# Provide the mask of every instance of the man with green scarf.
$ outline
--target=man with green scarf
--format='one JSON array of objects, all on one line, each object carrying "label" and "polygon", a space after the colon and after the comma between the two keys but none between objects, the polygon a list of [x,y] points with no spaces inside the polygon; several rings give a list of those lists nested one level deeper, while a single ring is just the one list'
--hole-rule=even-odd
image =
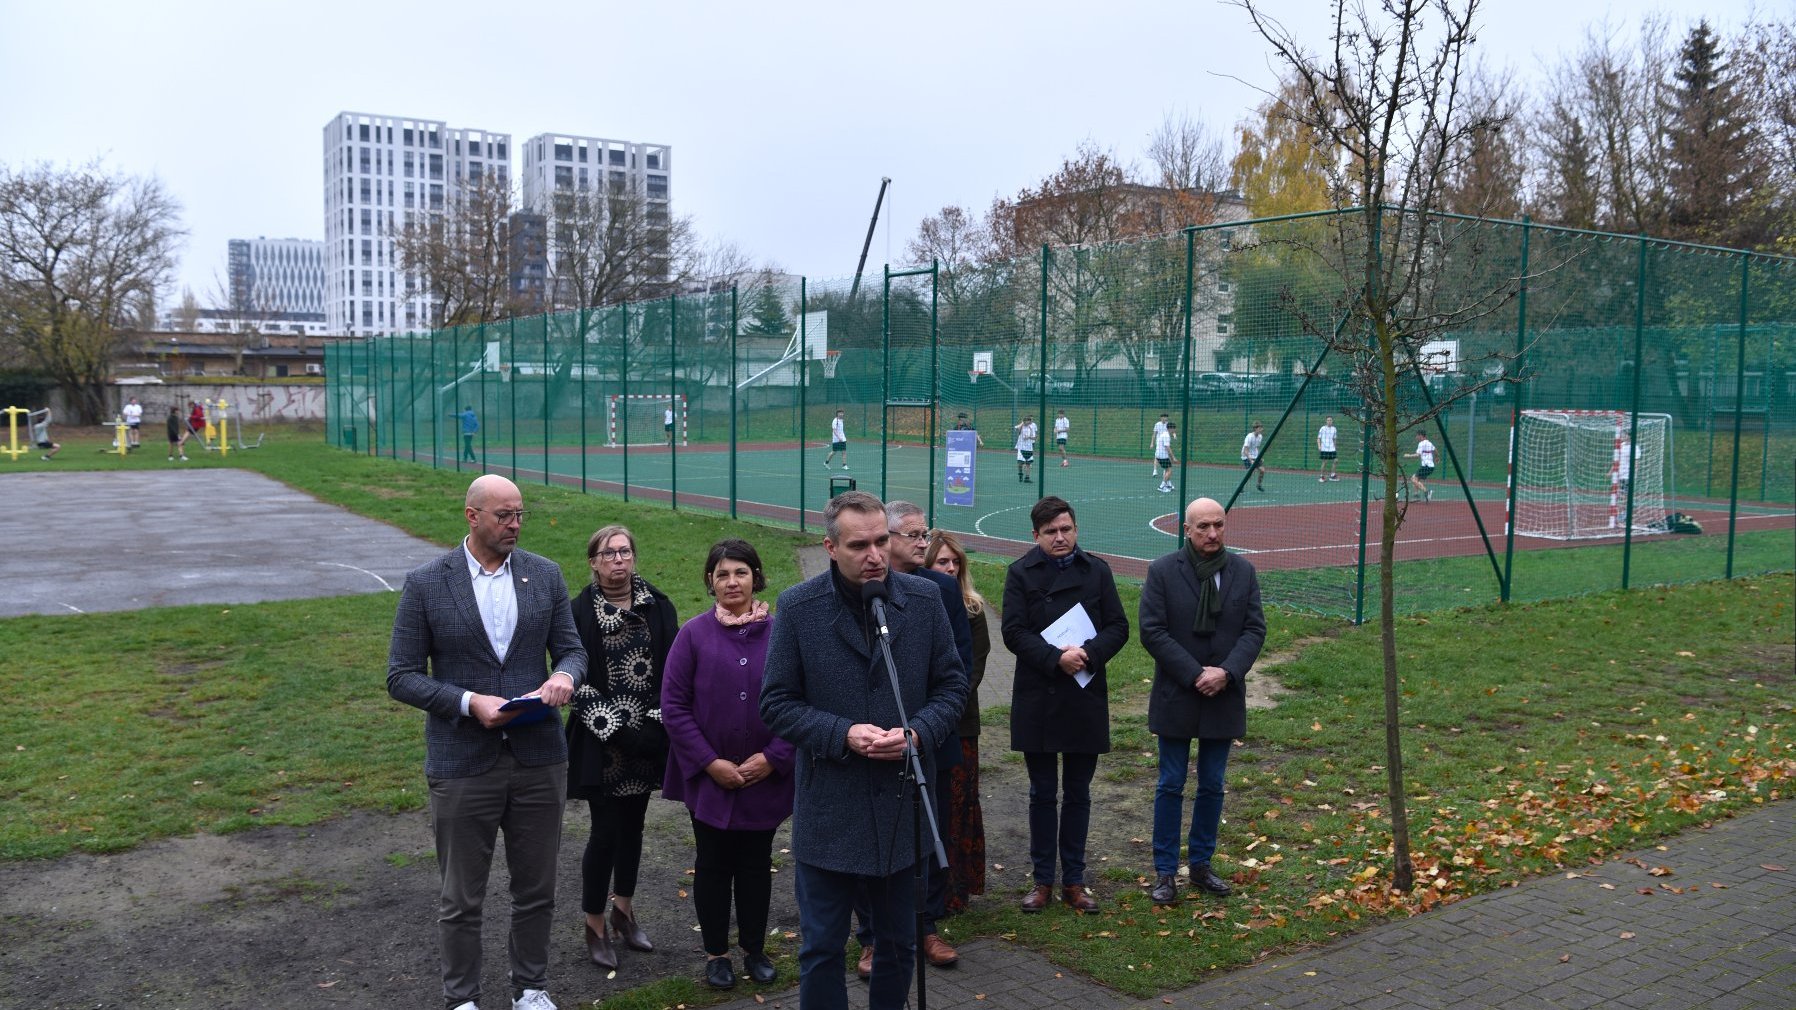
[{"label": "man with green scarf", "polygon": [[1184,510],[1184,544],[1151,564],[1140,597],[1139,617],[1142,643],[1156,663],[1149,705],[1149,728],[1159,739],[1159,774],[1154,803],[1153,847],[1156,881],[1149,895],[1156,904],[1170,904],[1178,900],[1176,877],[1184,789],[1193,739],[1197,741],[1197,785],[1187,846],[1191,885],[1219,897],[1230,893],[1230,886],[1211,869],[1221,817],[1225,774],[1232,741],[1246,734],[1245,677],[1258,656],[1267,633],[1257,576],[1251,562],[1224,549],[1225,512],[1216,500],[1198,497]]}]

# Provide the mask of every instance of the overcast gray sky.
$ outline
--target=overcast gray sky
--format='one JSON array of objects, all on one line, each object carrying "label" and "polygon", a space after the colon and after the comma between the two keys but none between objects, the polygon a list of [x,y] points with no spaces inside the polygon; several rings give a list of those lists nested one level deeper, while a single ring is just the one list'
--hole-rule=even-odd
[{"label": "overcast gray sky", "polygon": [[[701,235],[733,240],[754,258],[821,279],[852,274],[881,175],[894,180],[869,264],[900,260],[920,218],[954,202],[979,210],[1048,174],[1084,139],[1136,161],[1167,111],[1186,110],[1219,132],[1231,130],[1277,76],[1242,10],[1218,0],[1037,0],[1032,3],[924,0],[882,5],[835,2],[554,3],[197,0],[0,0],[0,161],[76,163],[99,157],[115,170],[159,176],[182,205],[189,232],[179,280],[209,304],[221,288],[230,237],[322,237],[322,126],[341,110],[420,117],[525,137],[547,131],[672,145],[675,212],[692,216]],[[1487,0],[1479,48],[1487,62],[1512,68],[1526,85],[1603,24],[1634,42],[1641,4],[1600,0]],[[1747,19],[1751,0],[1648,0],[1680,32],[1704,15],[1726,36]],[[1325,0],[1270,0],[1289,28],[1322,44],[1331,5]],[[1796,3],[1776,0],[1757,6],[1788,18]]]}]

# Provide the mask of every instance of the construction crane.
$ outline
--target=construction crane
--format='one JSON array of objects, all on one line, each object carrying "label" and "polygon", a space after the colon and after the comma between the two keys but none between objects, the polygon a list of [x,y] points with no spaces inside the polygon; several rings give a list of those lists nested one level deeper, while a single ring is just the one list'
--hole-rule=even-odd
[{"label": "construction crane", "polygon": [[851,303],[855,299],[870,247],[875,233],[884,195],[891,181],[890,177],[882,177],[872,216],[854,276],[849,297]]}]

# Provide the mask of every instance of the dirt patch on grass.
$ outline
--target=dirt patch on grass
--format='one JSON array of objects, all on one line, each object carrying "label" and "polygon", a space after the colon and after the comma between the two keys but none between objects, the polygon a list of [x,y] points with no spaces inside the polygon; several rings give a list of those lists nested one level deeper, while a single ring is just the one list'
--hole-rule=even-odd
[{"label": "dirt patch on grass", "polygon": [[[233,1007],[436,1006],[440,991],[435,923],[437,869],[426,811],[395,815],[357,813],[307,828],[269,828],[222,836],[203,835],[151,843],[125,853],[0,864],[0,972],[7,1001],[47,1008],[148,1005]],[[651,953],[621,951],[622,966],[613,979],[587,962],[582,938],[580,857],[590,828],[585,804],[569,804],[560,856],[558,903],[550,968],[552,992],[561,1007],[603,999],[644,983],[672,976],[698,977],[703,961],[691,899],[692,830],[684,807],[658,799],[651,802],[636,910],[658,949]],[[1094,814],[1088,848],[1088,879],[1105,900],[1151,875],[1152,756],[1136,746],[1103,757],[1093,787]],[[1007,751],[1008,729],[988,725],[981,738],[982,799],[988,842],[988,892],[974,904],[1015,902],[1028,890],[1027,779],[1020,757]],[[502,855],[494,860],[487,904],[485,1002],[504,1005],[509,880]],[[1268,656],[1249,678],[1257,708],[1271,706],[1283,691],[1270,671],[1286,656]],[[784,934],[797,928],[789,875],[776,875],[772,925]],[[791,939],[775,938],[784,986],[796,981]],[[788,871],[787,829],[776,840],[776,863]],[[962,939],[949,919],[944,931],[951,941]]]}]

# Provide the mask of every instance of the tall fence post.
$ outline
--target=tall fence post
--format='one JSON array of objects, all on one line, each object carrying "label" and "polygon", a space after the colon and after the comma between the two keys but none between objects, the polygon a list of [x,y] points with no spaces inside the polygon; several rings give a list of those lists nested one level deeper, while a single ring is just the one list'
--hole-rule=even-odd
[{"label": "tall fence post", "polygon": [[[517,367],[515,322],[514,318],[507,320],[506,355],[509,371],[502,371],[502,392],[509,384],[508,407],[509,429],[511,448],[511,479],[516,482],[518,475],[518,457],[517,390]],[[509,382],[504,381],[507,375],[511,376]]]},{"label": "tall fence post", "polygon": [[[1642,233],[1638,238],[1637,289],[1633,354],[1632,385],[1630,408],[1630,431],[1627,452],[1631,455],[1638,438],[1638,423],[1643,367],[1642,359],[1644,334],[1648,244],[1646,235]],[[1623,537],[1622,589],[1630,588],[1635,480],[1628,481]],[[1675,442],[1675,431],[1668,431],[1666,439]],[[1675,472],[1670,477],[1675,486]]]},{"label": "tall fence post", "polygon": [[730,290],[731,306],[730,357],[730,414],[729,433],[730,455],[729,484],[729,514],[732,519],[737,518],[738,482],[737,454],[738,450],[737,385],[738,334],[736,325],[737,301],[737,287],[733,283]]},{"label": "tall fence post", "polygon": [[437,330],[433,328],[428,336],[430,350],[428,372],[429,384],[429,403],[432,414],[431,429],[432,464],[433,469],[440,468],[441,438],[441,427],[444,411],[438,395],[437,360]]},{"label": "tall fence post", "polygon": [[937,417],[941,404],[941,386],[939,364],[939,319],[938,315],[939,261],[932,258],[930,272],[931,283],[930,382],[930,405],[927,411],[927,425],[929,444],[926,478],[927,525],[933,529],[936,504],[938,474],[936,468]]},{"label": "tall fence post", "polygon": [[[1505,517],[1505,555],[1500,590],[1501,602],[1511,602],[1515,531],[1515,509],[1517,493],[1517,452],[1516,439],[1526,382],[1514,381],[1509,383],[1509,392],[1513,395],[1509,439]],[[1516,344],[1515,357],[1509,365],[1509,377],[1518,380],[1523,375],[1527,343],[1527,303],[1529,291],[1529,270],[1531,231],[1531,217],[1523,216],[1522,224],[1516,326]]]},{"label": "tall fence post", "polygon": [[[1744,372],[1749,312],[1750,253],[1742,252],[1740,256],[1741,266],[1735,390],[1727,547],[1725,567],[1725,578],[1732,579],[1736,543],[1744,392]],[[1771,413],[1767,406],[1762,431],[1763,440],[1769,443]],[[1773,377],[1767,367],[1762,381],[1768,385]]]},{"label": "tall fence post", "polygon": [[[623,498],[627,503],[630,499],[630,481],[629,470],[630,456],[628,430],[628,407],[630,364],[630,336],[629,313],[633,310],[629,304],[620,303],[614,307],[614,313],[620,321],[619,331],[620,353],[620,389],[619,400],[614,401],[608,420],[608,427],[616,436],[607,440],[619,444],[622,455],[622,470]],[[621,434],[616,431],[620,422],[622,427]],[[617,409],[617,405],[622,405],[622,410]]]},{"label": "tall fence post", "polygon": [[588,394],[587,345],[587,334],[590,321],[589,309],[583,306],[576,311],[577,329],[579,381],[576,386],[579,406],[581,475],[580,484],[582,494],[587,493],[589,471]]},{"label": "tall fence post", "polygon": [[536,317],[542,330],[541,353],[538,369],[540,376],[542,422],[543,428],[543,444],[542,449],[543,481],[546,486],[550,484],[551,438],[550,403],[550,383],[551,375],[549,347],[549,315],[545,313]]},{"label": "tall fence post", "polygon": [[[1049,246],[1044,242],[1042,249],[1040,298],[1040,322],[1041,332],[1039,356],[1036,373],[1038,398],[1038,411],[1045,416],[1049,342],[1049,300],[1048,296],[1049,272],[1052,260],[1052,256]],[[1045,473],[1046,467],[1041,467],[1041,472]]]},{"label": "tall fence post", "polygon": [[1196,228],[1188,226],[1185,230],[1186,244],[1185,256],[1186,266],[1183,299],[1183,341],[1181,353],[1181,429],[1185,437],[1180,438],[1178,506],[1182,524],[1184,504],[1189,501],[1187,494],[1187,475],[1192,434],[1190,411],[1191,407],[1191,371]]},{"label": "tall fence post", "polygon": [[800,367],[798,445],[799,468],[798,509],[798,526],[801,533],[806,531],[805,501],[807,441],[806,437],[808,406],[809,347],[806,315],[808,304],[807,278],[800,276],[800,313],[799,322],[800,348],[799,363]]},{"label": "tall fence post", "polygon": [[890,265],[886,264],[883,268],[881,331],[882,340],[881,433],[880,464],[880,498],[883,502],[887,497],[889,430],[890,377],[891,371],[890,344]]},{"label": "tall fence post", "polygon": [[[668,295],[669,323],[668,355],[669,407],[664,409],[671,410],[679,395],[677,341],[677,295]],[[678,453],[678,429],[676,420],[676,428],[669,438],[668,450],[670,459],[670,506],[674,511],[678,511],[677,475]]]}]

